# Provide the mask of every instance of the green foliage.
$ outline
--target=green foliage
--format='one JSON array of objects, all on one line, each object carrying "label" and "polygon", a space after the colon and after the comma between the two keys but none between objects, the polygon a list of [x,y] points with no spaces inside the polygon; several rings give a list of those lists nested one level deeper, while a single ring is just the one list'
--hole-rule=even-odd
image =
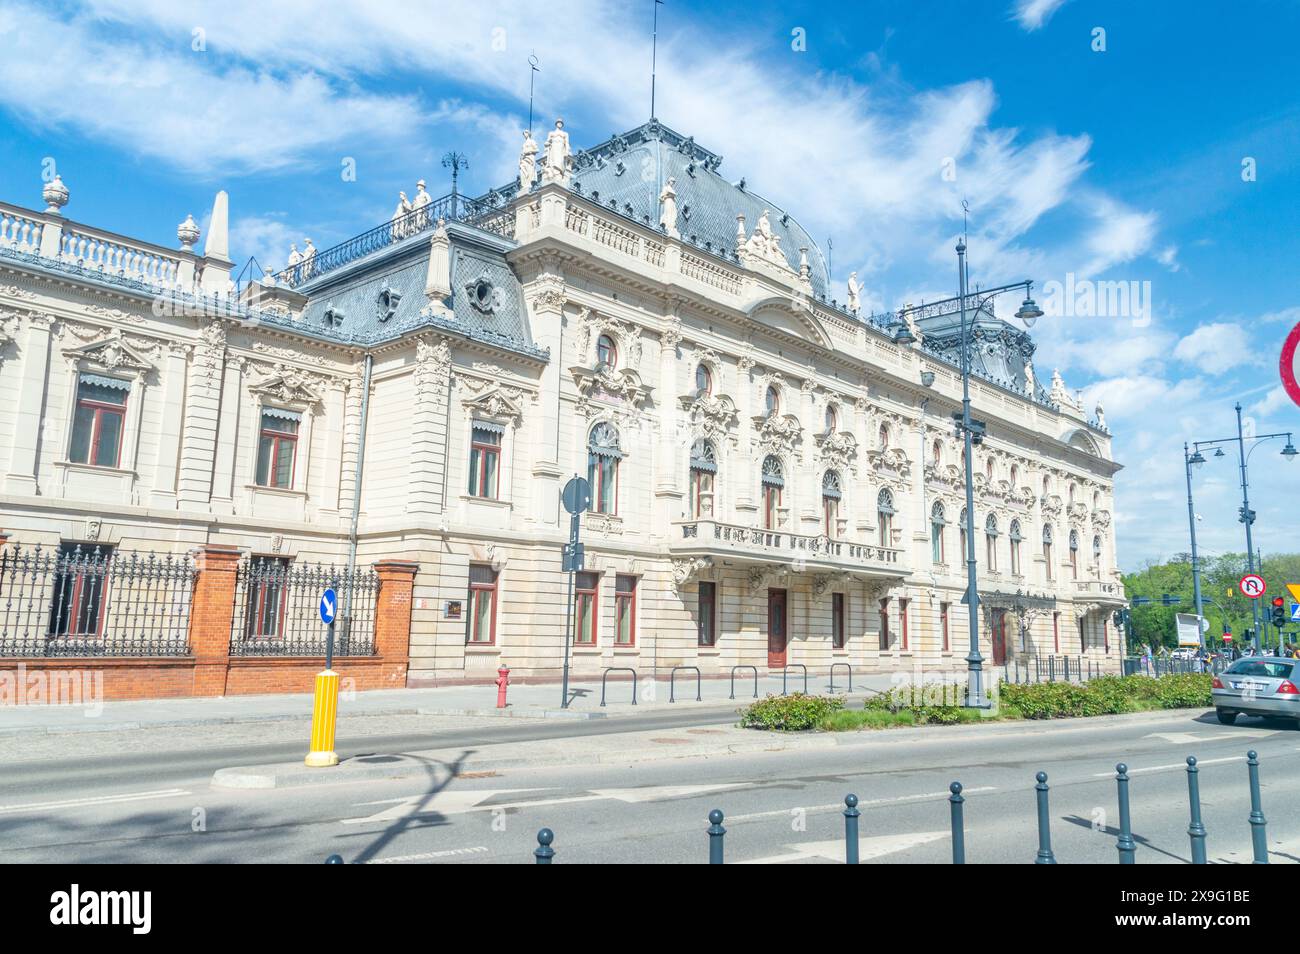
[{"label": "green foliage", "polygon": [[1000,707],[1002,712],[1030,719],[1042,719],[1091,716],[1157,709],[1210,707],[1211,703],[1211,675],[1194,673],[1159,677],[1137,676],[1105,676],[1080,684],[1060,682],[1019,685],[1002,684],[1000,688]]},{"label": "green foliage", "polygon": [[892,712],[873,708],[866,708],[859,710],[839,710],[824,718],[819,727],[826,731],[850,731],[862,729],[878,729],[916,725],[916,718],[911,711]]},{"label": "green foliage", "polygon": [[785,731],[803,731],[817,727],[827,717],[843,708],[844,698],[838,697],[805,695],[800,692],[784,696],[770,695],[740,710],[740,727]]}]

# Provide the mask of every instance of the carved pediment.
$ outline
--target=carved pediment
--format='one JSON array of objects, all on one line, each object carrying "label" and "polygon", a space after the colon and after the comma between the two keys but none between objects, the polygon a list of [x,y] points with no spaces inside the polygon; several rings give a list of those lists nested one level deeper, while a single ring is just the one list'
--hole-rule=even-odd
[{"label": "carved pediment", "polygon": [[1045,514],[1059,514],[1063,508],[1063,503],[1062,498],[1058,495],[1047,495],[1042,498],[1041,503],[1042,509]]},{"label": "carved pediment", "polygon": [[608,404],[640,407],[654,389],[643,383],[639,374],[635,370],[611,368],[607,366],[591,368],[577,366],[569,368],[584,402],[594,401]]},{"label": "carved pediment", "polygon": [[1111,522],[1111,515],[1109,511],[1105,510],[1097,510],[1092,512],[1092,526],[1103,529],[1110,527]]},{"label": "carved pediment", "polygon": [[65,350],[64,355],[78,367],[91,366],[116,373],[127,373],[137,376],[142,375],[155,366],[138,350],[127,343],[119,330],[109,335],[86,344]]},{"label": "carved pediment", "polygon": [[[894,476],[898,478],[906,478],[910,476],[911,468],[911,462],[904,450],[898,447],[890,447],[883,450],[875,449],[866,451],[869,464],[875,472]],[[977,474],[976,489],[979,487]]]},{"label": "carved pediment", "polygon": [[516,423],[522,418],[522,393],[519,389],[506,387],[493,387],[463,401],[463,405],[467,410],[485,417],[503,421],[510,421]]},{"label": "carved pediment", "polygon": [[801,441],[802,427],[796,416],[792,414],[785,415],[759,416],[752,418],[758,446],[767,452],[788,453]]},{"label": "carved pediment", "polygon": [[306,373],[285,367],[280,365],[273,374],[265,379],[249,387],[251,394],[269,398],[277,402],[289,405],[311,406],[317,404],[321,398],[320,393],[311,385],[312,377]]},{"label": "carved pediment", "polygon": [[848,430],[817,435],[814,439],[822,460],[827,464],[848,468],[856,474],[858,455],[858,445],[856,437]]},{"label": "carved pediment", "polygon": [[726,434],[737,420],[737,414],[734,402],[728,396],[691,393],[679,396],[679,406],[686,411],[693,435],[709,438],[715,438]]}]

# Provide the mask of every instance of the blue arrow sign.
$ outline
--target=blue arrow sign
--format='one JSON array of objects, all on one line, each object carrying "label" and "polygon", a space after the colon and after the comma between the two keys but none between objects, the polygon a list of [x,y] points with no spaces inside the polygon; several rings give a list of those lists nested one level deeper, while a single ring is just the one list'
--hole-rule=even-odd
[{"label": "blue arrow sign", "polygon": [[1291,621],[1296,622],[1300,622],[1300,603],[1291,603]]},{"label": "blue arrow sign", "polygon": [[337,611],[337,597],[334,589],[328,588],[322,594],[318,606],[320,617],[323,623],[328,624],[332,624],[335,619]]}]

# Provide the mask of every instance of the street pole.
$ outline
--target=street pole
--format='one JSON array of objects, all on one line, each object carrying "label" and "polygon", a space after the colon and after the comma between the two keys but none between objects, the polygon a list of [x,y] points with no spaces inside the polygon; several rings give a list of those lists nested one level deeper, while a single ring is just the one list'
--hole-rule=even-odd
[{"label": "street pole", "polygon": [[963,390],[962,416],[964,449],[967,555],[967,592],[970,650],[966,658],[968,665],[967,707],[984,708],[988,706],[983,684],[982,661],[979,645],[979,620],[974,519],[973,474],[973,449],[971,425],[970,368],[966,307],[967,277],[965,256],[966,246],[963,238],[956,246],[959,268],[959,278],[961,371]]},{"label": "street pole", "polygon": [[1186,442],[1184,447],[1191,553],[1191,559],[1194,593],[1195,612],[1198,618],[1199,641],[1201,650],[1205,650],[1205,634],[1200,622],[1203,617],[1202,601],[1195,521],[1195,514],[1192,493],[1192,466]]},{"label": "street pole", "polygon": [[[1245,526],[1248,567],[1248,572],[1255,573],[1255,562],[1251,528],[1253,521],[1253,515],[1250,510],[1248,498],[1248,484],[1241,404],[1238,402],[1235,406],[1237,418],[1238,440],[1243,502],[1241,519]],[[1258,599],[1251,599],[1256,649],[1262,650],[1262,642],[1260,625]]]}]

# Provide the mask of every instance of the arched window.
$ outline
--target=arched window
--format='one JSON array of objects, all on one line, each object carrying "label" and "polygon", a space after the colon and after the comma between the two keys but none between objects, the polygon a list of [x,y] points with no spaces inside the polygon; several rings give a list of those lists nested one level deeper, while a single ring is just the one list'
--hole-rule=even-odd
[{"label": "arched window", "polygon": [[878,434],[879,450],[884,451],[889,448],[890,436],[889,425],[883,422],[880,426]]},{"label": "arched window", "polygon": [[1077,531],[1072,530],[1069,535],[1068,541],[1069,551],[1069,559],[1072,579],[1078,579],[1078,557],[1079,541]]},{"label": "arched window", "polygon": [[963,563],[969,559],[968,550],[967,520],[968,516],[967,508],[963,508],[960,513],[958,524],[959,526],[959,535],[960,559]]},{"label": "arched window", "polygon": [[1051,488],[1050,477],[1049,475],[1044,475],[1042,483],[1042,496],[1045,500],[1049,496]]},{"label": "arched window", "polygon": [[943,445],[941,440],[935,439],[932,445],[932,462],[935,467],[941,466],[943,462]]},{"label": "arched window", "polygon": [[997,538],[999,534],[997,519],[994,514],[989,514],[986,520],[985,532],[986,536],[986,565],[989,572],[997,572]]},{"label": "arched window", "polygon": [[825,432],[828,434],[835,432],[838,425],[838,416],[836,408],[834,404],[827,404],[824,417],[825,423]]},{"label": "arched window", "polygon": [[609,335],[603,334],[598,337],[597,344],[597,358],[598,366],[612,369],[616,367],[618,358],[617,349],[613,340]]},{"label": "arched window", "polygon": [[1098,535],[1093,537],[1092,546],[1092,552],[1094,569],[1098,576],[1100,576],[1102,552],[1102,544],[1101,537]]},{"label": "arched window", "polygon": [[715,448],[709,440],[699,439],[692,445],[690,455],[690,501],[691,515],[693,519],[708,518],[714,516],[714,494],[717,465]]},{"label": "arched window", "polygon": [[941,564],[945,562],[945,528],[946,524],[945,509],[942,502],[936,502],[932,507],[930,516],[931,528],[932,562],[936,564]]},{"label": "arched window", "polygon": [[775,386],[769,385],[766,390],[765,395],[765,411],[766,417],[770,418],[774,417],[779,413],[780,407],[780,398],[778,390]]},{"label": "arched window", "polygon": [[891,547],[893,538],[892,531],[893,527],[894,505],[892,494],[888,489],[883,489],[878,493],[877,516],[879,539],[879,546],[884,547]]},{"label": "arched window", "polygon": [[995,461],[990,457],[986,462],[985,472],[987,480],[992,483],[995,475]]},{"label": "arched window", "polygon": [[773,455],[768,455],[763,461],[761,477],[764,527],[769,530],[778,528],[778,510],[781,505],[783,485],[783,471],[779,459]]},{"label": "arched window", "polygon": [[1022,537],[1021,526],[1019,520],[1013,520],[1010,525],[1009,530],[1010,558],[1010,570],[1013,575],[1021,575],[1021,547]]},{"label": "arched window", "polygon": [[1050,582],[1053,578],[1052,553],[1053,536],[1052,530],[1050,525],[1044,525],[1042,537],[1042,554],[1044,558],[1046,579]]},{"label": "arched window", "polygon": [[1076,503],[1076,486],[1074,483],[1070,483],[1068,490],[1068,502],[1071,507]]},{"label": "arched window", "polygon": [[834,538],[838,536],[837,529],[842,494],[840,478],[837,472],[829,469],[824,475],[822,483],[822,494],[824,521],[824,532],[827,537]]},{"label": "arched window", "polygon": [[1100,497],[1099,492],[1094,491],[1092,498],[1092,509],[1095,511],[1099,509],[1100,505]]},{"label": "arched window", "polygon": [[1013,490],[1016,489],[1019,482],[1019,472],[1017,464],[1012,464],[1009,473],[1009,480]]},{"label": "arched window", "polygon": [[702,363],[697,366],[695,374],[695,385],[697,394],[701,396],[712,394],[712,373],[706,365]]},{"label": "arched window", "polygon": [[606,421],[595,425],[590,432],[589,441],[588,479],[590,484],[592,497],[591,507],[594,512],[613,515],[617,513],[618,470],[623,454],[620,447],[620,438],[617,429]]}]

